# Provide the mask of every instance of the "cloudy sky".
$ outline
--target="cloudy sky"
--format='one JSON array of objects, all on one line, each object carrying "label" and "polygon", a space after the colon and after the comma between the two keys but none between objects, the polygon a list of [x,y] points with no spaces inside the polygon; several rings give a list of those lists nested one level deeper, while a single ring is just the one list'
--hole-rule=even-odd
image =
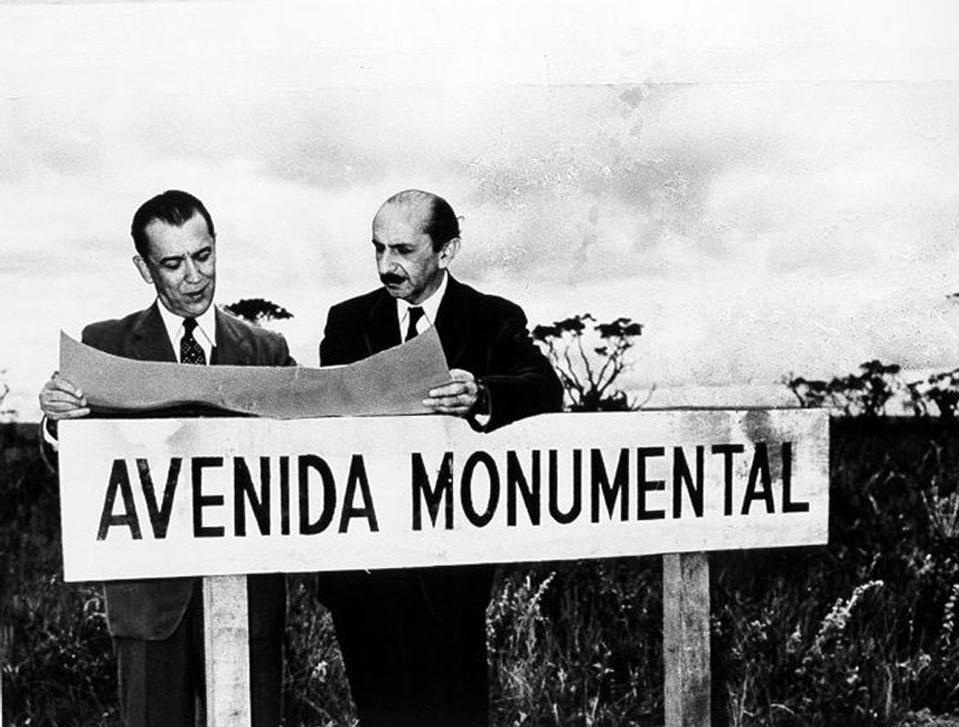
[{"label": "cloudy sky", "polygon": [[218,302],[265,296],[296,315],[279,326],[301,364],[312,365],[329,305],[376,286],[368,223],[380,202],[398,189],[417,186],[443,194],[463,217],[464,247],[452,269],[463,281],[521,302],[535,324],[589,311],[601,319],[627,315],[646,325],[628,379],[636,389],[658,384],[661,397],[683,387],[709,404],[776,400],[784,373],[831,377],[874,357],[918,371],[959,367],[959,306],[945,297],[959,290],[959,5],[952,2],[729,2],[720,11],[682,2],[529,3],[477,2],[454,12],[450,3],[422,0],[408,3],[258,3],[17,3],[0,6],[0,323],[6,333],[0,365],[21,421],[37,418],[36,392],[56,365],[57,329],[76,335],[86,322],[130,313],[153,301],[130,262],[129,218],[141,201],[166,188],[184,188],[204,199],[218,226]]}]

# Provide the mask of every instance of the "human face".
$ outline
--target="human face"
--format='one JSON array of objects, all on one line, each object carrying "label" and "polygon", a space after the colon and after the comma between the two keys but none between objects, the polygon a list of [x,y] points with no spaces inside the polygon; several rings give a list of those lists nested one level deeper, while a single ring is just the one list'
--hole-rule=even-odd
[{"label": "human face", "polygon": [[458,247],[459,239],[455,238],[446,244],[442,250],[434,251],[432,241],[422,230],[421,214],[403,205],[393,204],[381,208],[374,219],[372,238],[379,276],[389,294],[415,305],[420,303],[438,289],[443,279],[443,272],[451,261]]},{"label": "human face", "polygon": [[204,218],[196,213],[182,225],[176,226],[155,219],[145,227],[149,251],[145,257],[135,256],[134,262],[144,280],[154,285],[160,302],[171,312],[182,317],[196,317],[202,315],[211,305],[215,289],[215,240],[210,234]]}]

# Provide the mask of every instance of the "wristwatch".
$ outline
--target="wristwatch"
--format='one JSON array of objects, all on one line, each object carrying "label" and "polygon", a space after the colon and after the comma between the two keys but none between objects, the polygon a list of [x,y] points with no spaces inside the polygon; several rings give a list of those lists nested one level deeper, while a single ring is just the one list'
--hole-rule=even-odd
[{"label": "wristwatch", "polygon": [[477,380],[477,393],[476,400],[471,411],[473,414],[486,415],[490,414],[490,394],[488,386],[481,380]]}]

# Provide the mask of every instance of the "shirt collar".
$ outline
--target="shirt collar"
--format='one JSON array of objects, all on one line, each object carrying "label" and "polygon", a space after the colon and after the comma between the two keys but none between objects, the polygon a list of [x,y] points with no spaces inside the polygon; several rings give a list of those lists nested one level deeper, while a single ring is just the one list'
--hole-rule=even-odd
[{"label": "shirt collar", "polygon": [[405,331],[406,322],[409,314],[408,312],[410,307],[419,307],[423,309],[426,321],[431,325],[435,324],[437,314],[447,287],[449,277],[447,271],[443,270],[443,278],[439,287],[426,299],[417,304],[412,304],[403,299],[397,299],[397,312],[401,333]]},{"label": "shirt collar", "polygon": [[[209,360],[210,353],[209,349],[215,348],[216,336],[216,324],[215,307],[211,304],[201,316],[196,317],[197,327],[194,336],[204,349]],[[158,298],[156,304],[158,308],[170,341],[175,351],[179,351],[179,343],[184,331],[183,326],[184,318],[169,311]]]}]

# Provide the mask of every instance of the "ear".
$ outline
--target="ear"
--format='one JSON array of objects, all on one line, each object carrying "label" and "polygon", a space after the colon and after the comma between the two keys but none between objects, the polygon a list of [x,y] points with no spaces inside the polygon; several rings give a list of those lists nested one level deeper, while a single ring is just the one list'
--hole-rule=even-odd
[{"label": "ear", "polygon": [[459,237],[454,237],[448,241],[440,251],[439,254],[439,265],[440,269],[446,269],[455,257],[459,249],[461,241]]},{"label": "ear", "polygon": [[139,255],[134,255],[132,260],[143,280],[148,284],[154,285],[153,277],[146,260]]}]

